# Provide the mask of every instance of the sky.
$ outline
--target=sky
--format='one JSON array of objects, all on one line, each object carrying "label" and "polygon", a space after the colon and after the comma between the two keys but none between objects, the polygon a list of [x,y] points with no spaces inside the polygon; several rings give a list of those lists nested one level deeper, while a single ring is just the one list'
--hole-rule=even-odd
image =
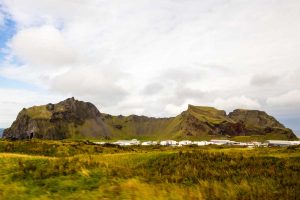
[{"label": "sky", "polygon": [[127,115],[134,114],[161,117],[174,116],[187,109],[187,104],[212,106],[229,112],[237,108],[264,110],[278,119],[288,127],[300,131],[300,0],[294,0],[133,0],[129,1],[115,0],[0,0],[0,127],[9,127],[22,108],[51,102],[55,103],[73,96],[77,99],[94,103],[102,113]]}]

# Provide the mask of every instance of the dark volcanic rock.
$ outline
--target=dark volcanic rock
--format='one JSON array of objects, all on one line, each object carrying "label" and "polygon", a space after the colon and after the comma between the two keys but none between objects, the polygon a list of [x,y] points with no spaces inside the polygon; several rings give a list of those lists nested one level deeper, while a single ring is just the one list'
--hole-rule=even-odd
[{"label": "dark volcanic rock", "polygon": [[198,136],[209,135],[229,135],[233,136],[238,135],[244,135],[245,129],[245,124],[241,121],[235,121],[227,117],[225,111],[216,109],[211,107],[205,107],[195,106],[189,105],[188,110],[182,113],[183,119],[183,127],[184,132],[188,133],[188,135]]},{"label": "dark volcanic rock", "polygon": [[79,138],[86,137],[108,137],[108,131],[106,126],[101,119],[101,114],[93,104],[76,100],[74,98],[70,98],[56,104],[48,104],[44,106],[36,106],[26,109],[24,109],[20,112],[10,128],[4,130],[3,137],[10,139],[28,139],[32,138],[51,139]]},{"label": "dark volcanic rock", "polygon": [[269,115],[265,112],[264,111],[252,110],[237,109],[230,113],[229,113],[228,117],[236,121],[240,121],[244,123],[245,125],[245,129],[244,131],[245,135],[261,135],[272,134],[283,135],[287,137],[285,138],[292,139],[296,139],[296,136],[291,129],[286,128],[284,125],[279,122],[273,117]]}]

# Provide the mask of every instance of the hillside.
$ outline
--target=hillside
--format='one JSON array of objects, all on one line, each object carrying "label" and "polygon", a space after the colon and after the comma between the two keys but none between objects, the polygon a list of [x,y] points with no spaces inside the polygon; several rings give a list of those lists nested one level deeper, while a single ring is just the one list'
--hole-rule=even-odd
[{"label": "hillside", "polygon": [[4,130],[4,129],[0,128],[0,136],[1,138]]},{"label": "hillside", "polygon": [[74,98],[70,98],[56,104],[49,104],[41,106],[36,106],[26,109],[24,108],[18,115],[16,121],[12,124],[10,128],[4,130],[3,137],[13,139],[37,138],[46,139],[57,139],[89,137],[94,138],[101,137],[105,137],[109,135],[109,133],[106,126],[101,119],[101,115],[97,108],[93,104],[76,100]]},{"label": "hillside", "polygon": [[157,118],[133,115],[127,116],[114,116],[100,112],[93,104],[70,98],[56,104],[49,104],[41,106],[36,106],[26,109],[25,108],[20,112],[10,128],[4,130],[3,138],[14,139],[39,138],[43,139],[88,138],[106,139],[117,138],[128,138],[133,137],[163,139],[179,139],[188,138],[193,139],[210,136],[218,137],[223,136],[237,136],[260,135],[280,136],[280,138],[291,139],[296,139],[295,135],[291,130],[286,128],[273,117],[262,111],[250,110],[235,110],[227,115],[225,111],[216,109],[212,107],[197,106],[189,105],[188,109],[175,117],[167,118]]}]

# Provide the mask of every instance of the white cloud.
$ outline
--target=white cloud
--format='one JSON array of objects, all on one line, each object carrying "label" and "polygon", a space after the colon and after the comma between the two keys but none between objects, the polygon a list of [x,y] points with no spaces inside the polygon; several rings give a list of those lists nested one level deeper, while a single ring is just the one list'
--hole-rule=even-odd
[{"label": "white cloud", "polygon": [[78,66],[56,77],[50,81],[51,86],[51,90],[65,94],[69,94],[73,96],[84,97],[82,98],[88,99],[93,102],[101,104],[103,106],[107,106],[114,105],[119,102],[122,101],[127,94],[127,91],[125,90],[126,86],[122,86],[118,81],[124,75],[120,73],[116,72],[111,69],[103,69],[92,66]]},{"label": "white cloud", "polygon": [[279,81],[280,77],[275,75],[271,75],[267,73],[263,74],[257,74],[253,76],[251,80],[251,84],[255,86],[266,86],[273,85],[277,82]]},{"label": "white cloud", "polygon": [[167,104],[165,108],[166,112],[170,113],[171,115],[175,116],[179,114],[188,108],[184,105],[184,104],[180,106],[177,106],[173,104]]},{"label": "white cloud", "polygon": [[[299,71],[300,2],[296,0],[283,1],[277,0],[271,2],[258,0],[244,1],[233,1],[221,0],[213,1],[133,0],[125,3],[119,0],[88,0],[83,2],[78,0],[3,0],[0,4],[16,23],[17,32],[11,41],[8,56],[0,62],[0,76],[23,81],[34,85],[54,96],[63,95],[71,95],[80,99],[92,101],[103,111],[116,114],[147,114],[157,116],[168,116],[187,106],[188,103],[199,105],[213,105],[229,110],[237,107],[269,109],[274,107],[264,104],[269,97],[279,96],[285,91],[299,90],[298,77],[293,73]],[[296,106],[290,103],[290,107]]]},{"label": "white cloud", "polygon": [[5,20],[3,19],[5,19],[4,15],[1,11],[0,9],[0,30],[1,30],[5,22]]},{"label": "white cloud", "polygon": [[30,107],[34,105],[37,105],[46,104],[49,102],[57,102],[62,100],[60,99],[67,98],[64,96],[52,95],[44,93],[39,91],[35,91],[16,89],[0,88],[0,101],[0,127],[8,127],[13,121],[21,110],[23,108]]},{"label": "white cloud", "polygon": [[235,109],[241,108],[248,109],[260,109],[261,107],[261,106],[258,101],[255,100],[247,97],[245,96],[239,96],[237,97],[231,97],[227,99],[219,98],[216,99],[213,103],[214,106],[218,108],[223,109],[227,111],[231,111]]},{"label": "white cloud", "polygon": [[267,99],[267,103],[271,106],[275,106],[292,107],[299,108],[300,106],[300,90],[293,90],[291,91],[290,91],[281,95],[273,97],[271,97]]},{"label": "white cloud", "polygon": [[22,61],[32,66],[43,67],[47,66],[50,67],[60,67],[64,65],[73,64],[76,59],[75,52],[69,47],[61,33],[61,32],[52,26],[43,26],[41,27],[27,28],[20,31],[12,38],[11,45],[11,49],[14,54]]},{"label": "white cloud", "polygon": [[197,102],[192,99],[188,99],[184,101],[185,102],[180,105],[177,105],[170,103],[165,106],[165,111],[171,115],[169,116],[176,116],[184,111],[186,111],[188,107],[189,104],[194,105],[198,105]]}]

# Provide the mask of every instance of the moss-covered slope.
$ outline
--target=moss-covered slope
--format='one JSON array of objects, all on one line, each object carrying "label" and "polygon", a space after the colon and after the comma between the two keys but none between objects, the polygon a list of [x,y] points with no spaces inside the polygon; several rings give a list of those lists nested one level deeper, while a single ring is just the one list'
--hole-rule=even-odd
[{"label": "moss-covered slope", "polygon": [[190,136],[202,136],[209,135],[213,136],[228,135],[244,135],[244,124],[240,122],[237,122],[231,119],[227,116],[225,111],[216,109],[211,107],[205,107],[195,106],[189,105],[188,110],[182,113],[183,119],[183,124],[182,122],[183,130],[183,134]]},{"label": "moss-covered slope", "polygon": [[278,135],[278,138],[281,138],[296,139],[296,135],[291,130],[287,128],[273,117],[269,115],[265,112],[264,111],[254,110],[237,109],[227,115],[229,118],[235,121],[239,121],[243,122],[245,126],[245,130],[244,131],[245,135],[266,135],[266,134],[274,136]]}]

